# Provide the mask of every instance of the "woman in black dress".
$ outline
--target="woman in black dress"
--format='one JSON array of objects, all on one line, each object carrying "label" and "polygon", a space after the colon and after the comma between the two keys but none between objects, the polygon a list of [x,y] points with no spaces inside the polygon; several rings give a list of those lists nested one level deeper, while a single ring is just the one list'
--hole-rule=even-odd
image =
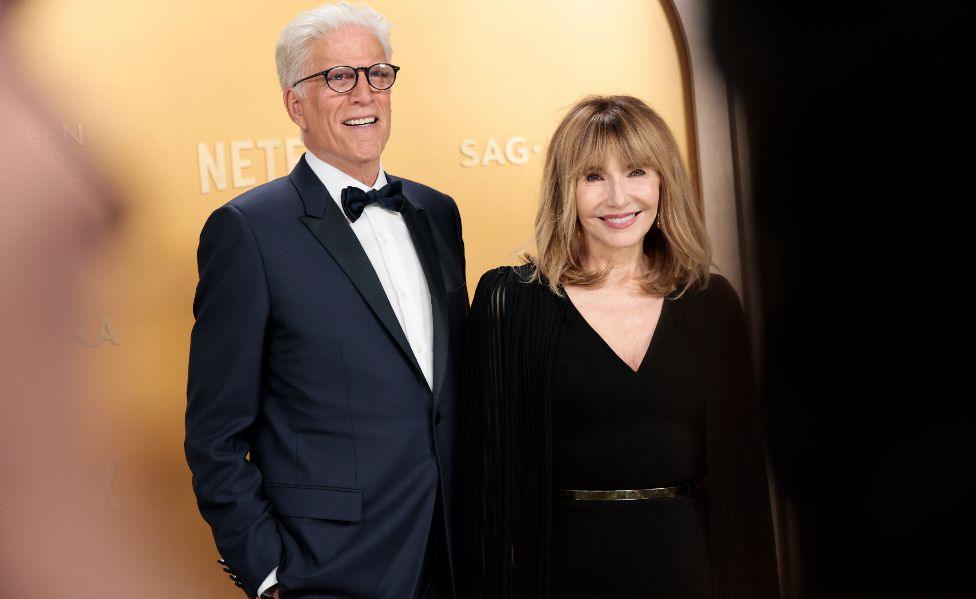
[{"label": "woman in black dress", "polygon": [[548,149],[536,226],[537,256],[521,267],[501,267],[483,275],[470,313],[466,363],[465,550],[460,553],[462,586],[458,597],[491,599],[658,598],[770,598],[778,595],[771,523],[758,411],[752,387],[746,328],[738,298],[726,279],[709,272],[711,258],[701,205],[695,198],[672,134],[659,116],[636,97],[590,97],[573,107],[555,132]]}]

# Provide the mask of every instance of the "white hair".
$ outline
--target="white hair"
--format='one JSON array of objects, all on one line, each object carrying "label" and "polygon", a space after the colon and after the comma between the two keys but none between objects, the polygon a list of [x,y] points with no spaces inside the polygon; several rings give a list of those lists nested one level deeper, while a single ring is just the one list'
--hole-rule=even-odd
[{"label": "white hair", "polygon": [[[383,47],[388,60],[392,59],[392,48],[390,42],[390,24],[379,12],[364,4],[356,5],[343,1],[335,4],[326,4],[299,14],[284,28],[277,42],[275,52],[276,65],[280,86],[283,91],[308,74],[309,46],[316,40],[327,33],[345,26],[354,25],[364,27],[374,34]],[[298,87],[298,95],[304,95]]]}]

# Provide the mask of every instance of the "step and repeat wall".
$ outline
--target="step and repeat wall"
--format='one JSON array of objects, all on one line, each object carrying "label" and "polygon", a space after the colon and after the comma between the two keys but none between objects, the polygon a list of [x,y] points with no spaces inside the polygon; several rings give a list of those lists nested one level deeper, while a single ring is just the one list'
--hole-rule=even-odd
[{"label": "step and repeat wall", "polygon": [[[195,256],[200,228],[212,210],[250,188],[287,173],[303,151],[297,129],[286,116],[276,78],[273,51],[279,31],[296,14],[317,4],[305,1],[124,2],[104,0],[39,0],[19,5],[14,16],[14,39],[24,73],[55,116],[47,123],[30,125],[29,137],[38,147],[84,155],[115,188],[122,206],[121,220],[103,244],[95,267],[84,273],[84,301],[73,317],[72,341],[83,378],[76,389],[83,425],[99,431],[93,457],[84,459],[85,501],[107,522],[126,522],[132,544],[155,565],[150,587],[194,598],[237,597],[214,562],[218,556],[208,529],[197,512],[182,448],[188,342],[192,322],[191,304],[197,278]],[[517,261],[516,254],[528,250],[546,142],[561,115],[577,100],[588,94],[624,93],[639,96],[660,112],[671,126],[687,161],[695,157],[689,78],[677,27],[666,3],[644,0],[586,1],[451,0],[416,2],[377,0],[370,3],[392,22],[393,63],[402,67],[392,93],[393,128],[383,161],[386,171],[432,185],[456,198],[463,220],[470,290],[487,268]]]}]

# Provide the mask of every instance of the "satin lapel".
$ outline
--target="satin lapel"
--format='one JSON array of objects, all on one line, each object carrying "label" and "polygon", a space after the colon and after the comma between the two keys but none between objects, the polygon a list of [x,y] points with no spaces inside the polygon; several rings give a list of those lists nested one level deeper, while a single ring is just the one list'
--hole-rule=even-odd
[{"label": "satin lapel", "polygon": [[422,209],[415,209],[408,199],[404,204],[401,212],[423,268],[431,298],[433,329],[433,379],[434,383],[433,394],[436,403],[447,364],[448,342],[447,299],[439,262],[435,248],[433,234],[426,211]]},{"label": "satin lapel", "polygon": [[[357,289],[365,301],[399,347],[421,381],[426,386],[426,380],[369,259],[345,217],[303,159],[291,175],[306,204],[307,214],[299,218],[328,252]],[[324,205],[312,197],[319,194],[325,199]],[[322,216],[318,217],[314,214],[320,211]],[[314,205],[316,210],[309,209]]]}]

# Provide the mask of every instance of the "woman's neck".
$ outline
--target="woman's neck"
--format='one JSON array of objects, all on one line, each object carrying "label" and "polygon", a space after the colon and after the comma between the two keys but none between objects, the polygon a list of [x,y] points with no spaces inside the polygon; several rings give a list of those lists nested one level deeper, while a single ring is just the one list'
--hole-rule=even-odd
[{"label": "woman's neck", "polygon": [[636,281],[642,280],[650,267],[648,259],[640,246],[632,248],[585,252],[581,259],[584,269],[590,272],[608,272],[603,285],[631,285]]}]

